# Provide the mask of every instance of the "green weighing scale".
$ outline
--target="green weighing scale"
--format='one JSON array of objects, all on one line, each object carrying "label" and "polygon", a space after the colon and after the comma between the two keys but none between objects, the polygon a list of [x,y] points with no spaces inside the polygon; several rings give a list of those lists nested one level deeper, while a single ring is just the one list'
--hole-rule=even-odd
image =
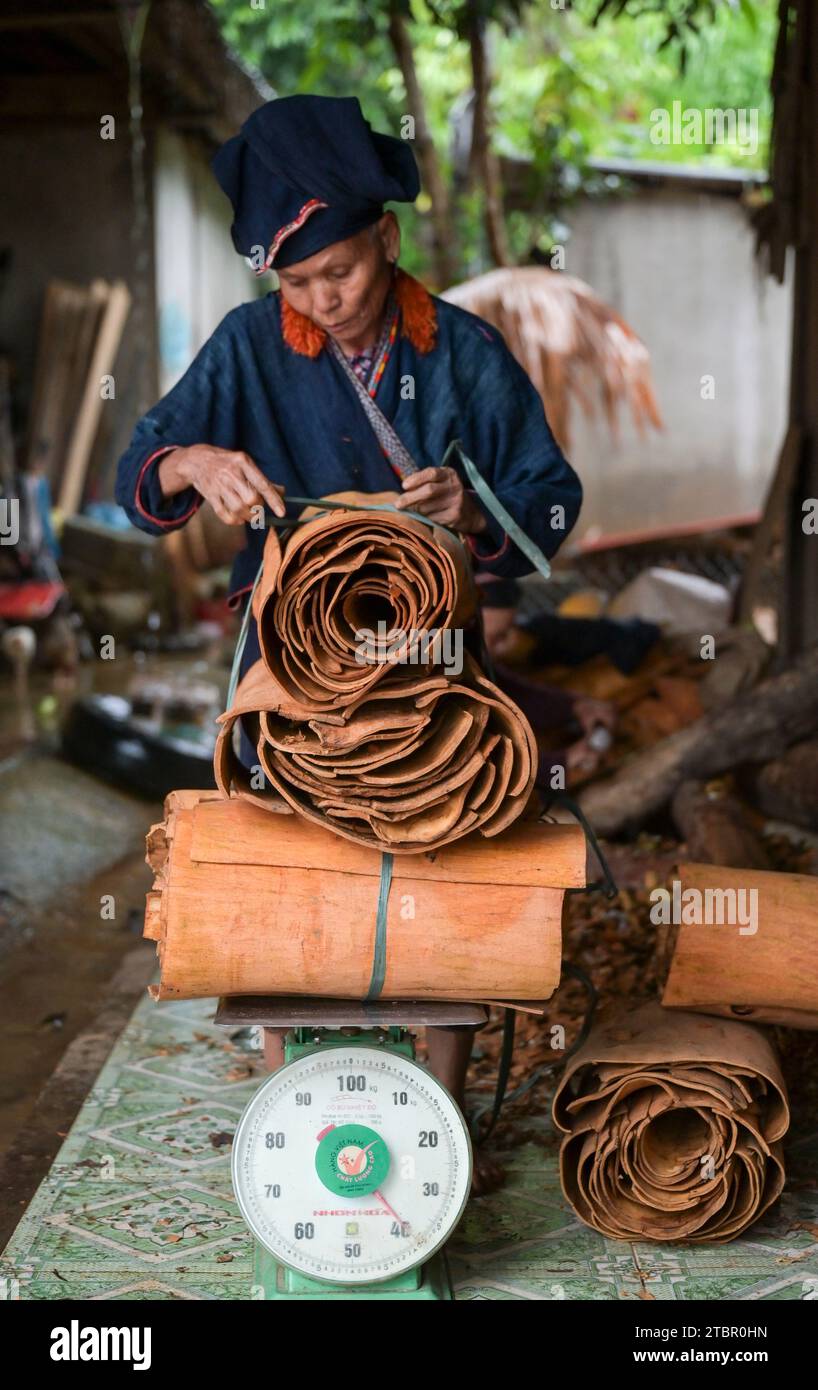
[{"label": "green weighing scale", "polygon": [[367,1003],[328,999],[232,997],[220,1000],[216,1024],[287,1028],[283,1065],[264,1081],[243,1111],[232,1146],[232,1180],[237,1202],[255,1241],[254,1295],[265,1300],[341,1299],[448,1300],[453,1298],[444,1245],[461,1218],[472,1183],[472,1147],[466,1123],[450,1093],[415,1057],[411,1027],[483,1024],[488,1012],[480,1005],[423,1001]]}]

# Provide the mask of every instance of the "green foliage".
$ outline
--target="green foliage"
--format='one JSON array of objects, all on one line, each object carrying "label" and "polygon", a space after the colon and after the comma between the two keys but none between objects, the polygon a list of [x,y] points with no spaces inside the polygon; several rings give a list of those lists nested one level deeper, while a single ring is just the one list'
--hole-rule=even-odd
[{"label": "green foliage", "polygon": [[738,12],[752,26],[756,25],[765,6],[763,0],[586,0],[592,8],[592,23],[597,24],[601,18],[639,18],[648,17],[661,23],[661,49],[673,46],[677,49],[681,71],[686,69],[694,36],[698,37],[709,25],[717,23],[725,13]]},{"label": "green foliage", "polygon": [[[766,166],[771,108],[768,85],[776,28],[776,0],[713,0],[680,0],[648,5],[641,0],[626,8],[617,0],[593,26],[586,22],[589,12],[599,13],[599,0],[588,0],[569,15],[557,60],[557,67],[571,64],[577,78],[565,92],[565,75],[552,69],[551,78],[560,103],[571,128],[578,133],[589,155],[760,168]],[[651,140],[651,111],[671,108],[678,101],[682,110],[732,109],[758,112],[759,142],[757,150],[742,148],[740,142],[708,146],[704,143],[660,145]],[[668,37],[670,20],[679,28],[683,12],[696,27],[687,29],[684,40]],[[533,13],[550,11],[549,0],[542,0]],[[697,17],[708,16],[712,8],[715,20],[699,26]],[[687,64],[681,64],[681,52],[687,52]]]},{"label": "green foliage", "polygon": [[[501,154],[530,164],[530,174],[516,176],[507,219],[513,251],[521,258],[563,239],[560,211],[581,192],[605,192],[608,183],[588,167],[589,158],[601,156],[763,168],[766,162],[770,115],[768,83],[776,26],[777,0],[576,0],[564,10],[558,0],[476,0],[489,25],[496,146]],[[406,105],[403,82],[388,36],[390,0],[262,0],[211,0],[229,42],[282,94],[311,91],[332,95],[357,94],[374,127],[397,132]],[[465,33],[466,0],[394,0],[408,20],[432,134],[447,177],[451,178],[450,152],[453,114],[465,106],[470,88],[470,65]],[[651,112],[672,109],[675,101],[684,109],[746,109],[759,111],[759,148],[753,151],[734,144],[655,144],[651,139]],[[458,190],[456,211],[463,275],[474,273],[486,263],[479,195]],[[405,235],[402,262],[420,274],[425,271],[430,240],[428,206],[420,199],[418,209],[400,212]]]}]

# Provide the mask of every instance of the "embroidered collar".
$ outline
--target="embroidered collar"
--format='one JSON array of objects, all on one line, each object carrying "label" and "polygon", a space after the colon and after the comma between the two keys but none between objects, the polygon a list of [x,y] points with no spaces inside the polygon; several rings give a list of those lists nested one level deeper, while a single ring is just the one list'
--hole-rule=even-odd
[{"label": "embroidered collar", "polygon": [[[424,354],[434,349],[437,329],[437,314],[432,296],[419,281],[400,268],[396,273],[394,283],[394,295],[400,314],[400,331],[419,352]],[[328,335],[310,319],[292,308],[281,295],[281,317],[284,340],[293,352],[312,358],[317,357],[327,343]]]}]

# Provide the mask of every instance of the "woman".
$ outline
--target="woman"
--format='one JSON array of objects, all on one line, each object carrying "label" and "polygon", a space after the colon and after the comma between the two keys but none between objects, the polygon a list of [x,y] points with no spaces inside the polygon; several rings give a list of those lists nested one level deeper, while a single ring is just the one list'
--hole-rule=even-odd
[{"label": "woman", "polygon": [[[259,269],[277,271],[280,290],[229,312],[178,384],[139,421],[130,446],[119,462],[117,497],[136,526],[159,535],[184,524],[205,499],[226,523],[245,526],[246,545],[233,566],[232,600],[245,603],[262,558],[264,508],[279,516],[298,514],[287,496],[318,497],[352,488],[367,493],[399,490],[398,504],[462,532],[479,566],[509,579],[531,571],[531,564],[453,468],[439,466],[449,443],[457,437],[504,507],[547,555],[552,555],[578,518],[581,484],[554,440],[535,389],[494,328],[469,313],[438,299],[398,268],[400,229],[385,201],[413,202],[419,190],[417,167],[408,142],[370,130],[356,99],[297,96],[272,101],[256,111],[213,160],[216,177],[233,204],[233,245]],[[461,1101],[472,1030],[430,1030],[430,1065]],[[253,624],[241,669],[258,659],[259,648]]]}]

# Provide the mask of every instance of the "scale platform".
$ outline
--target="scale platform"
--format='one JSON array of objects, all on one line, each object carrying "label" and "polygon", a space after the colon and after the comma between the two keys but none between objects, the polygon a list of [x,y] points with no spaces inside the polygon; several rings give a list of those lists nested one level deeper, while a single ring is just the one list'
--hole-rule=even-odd
[{"label": "scale platform", "polygon": [[219,1025],[268,1027],[275,1028],[314,1027],[334,1029],[344,1027],[481,1026],[488,1021],[488,1010],[485,1006],[468,1002],[423,1000],[375,1001],[371,1002],[343,999],[296,996],[231,996],[220,998],[214,1022]]}]

